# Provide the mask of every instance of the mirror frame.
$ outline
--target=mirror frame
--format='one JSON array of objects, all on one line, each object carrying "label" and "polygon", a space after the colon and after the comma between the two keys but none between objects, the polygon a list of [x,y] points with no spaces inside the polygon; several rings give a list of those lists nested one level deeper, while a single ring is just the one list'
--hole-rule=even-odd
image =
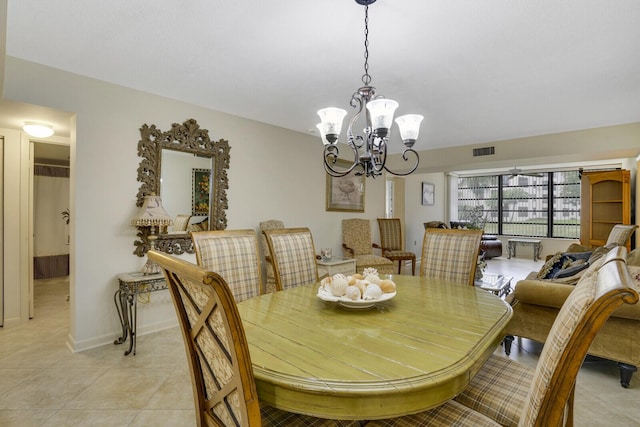
[{"label": "mirror frame", "polygon": [[[154,125],[145,124],[140,128],[141,138],[138,144],[138,155],[141,159],[137,172],[137,179],[141,184],[138,191],[136,206],[141,207],[145,195],[154,193],[160,196],[162,161],[162,150],[166,149],[188,153],[211,158],[213,162],[211,170],[211,179],[208,222],[210,230],[221,230],[227,227],[226,211],[228,207],[227,190],[229,188],[227,171],[230,163],[230,147],[228,141],[223,139],[212,141],[209,137],[209,130],[201,128],[195,119],[190,119],[181,124],[174,123],[169,131],[163,132]],[[166,234],[158,233],[155,248],[164,252],[178,254],[186,252],[193,253],[193,245],[189,234]],[[134,254],[143,257],[150,248],[150,243],[148,237],[150,233],[150,227],[138,227],[137,235],[139,239],[134,242],[135,249]]]}]

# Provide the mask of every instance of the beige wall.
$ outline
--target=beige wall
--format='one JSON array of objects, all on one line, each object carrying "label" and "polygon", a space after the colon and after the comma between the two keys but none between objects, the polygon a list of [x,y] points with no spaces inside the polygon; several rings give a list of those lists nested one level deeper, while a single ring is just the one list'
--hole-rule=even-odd
[{"label": "beige wall", "polygon": [[[228,228],[256,228],[260,221],[275,218],[283,220],[287,226],[308,226],[313,233],[316,247],[332,247],[335,253],[341,253],[341,219],[351,217],[370,217],[375,242],[378,235],[375,218],[384,216],[384,179],[366,180],[366,212],[362,214],[325,212],[325,174],[321,165],[321,146],[317,138],[165,98],[144,93],[9,57],[6,61],[5,98],[70,112],[72,181],[72,212],[76,212],[71,225],[72,250],[71,267],[72,323],[69,342],[72,349],[81,349],[112,342],[119,328],[113,300],[116,273],[138,270],[144,261],[132,255],[135,231],[129,224],[134,213],[137,188],[136,171],[139,161],[136,152],[140,126],[146,122],[167,130],[172,123],[194,118],[216,139],[223,138],[230,140],[231,155]],[[640,123],[635,124],[496,142],[498,159],[473,159],[469,147],[422,152],[420,171],[405,179],[405,221],[407,249],[420,253],[424,221],[448,218],[448,200],[445,172],[451,170],[521,166],[593,158],[635,157],[640,146]],[[139,324],[141,332],[174,325],[175,319],[168,294],[154,293],[149,304],[139,306]],[[435,206],[421,206],[420,199],[422,180],[436,184]],[[4,245],[23,245],[18,236]]]},{"label": "beige wall", "polygon": [[[325,173],[321,165],[322,145],[317,138],[172,100],[109,84],[9,57],[6,64],[5,98],[72,112],[70,119],[76,122],[71,138],[72,190],[72,212],[76,212],[72,226],[72,327],[69,344],[76,350],[114,341],[119,328],[113,297],[116,286],[115,275],[120,272],[133,271],[141,267],[144,260],[133,255],[135,231],[129,224],[134,214],[137,188],[136,171],[139,161],[136,150],[141,124],[155,124],[162,129],[169,129],[172,123],[195,118],[203,128],[209,129],[212,139],[224,138],[230,141],[230,151],[228,228],[257,228],[259,221],[274,218],[282,219],[287,226],[308,226],[313,233],[316,247],[332,247],[335,253],[341,253],[341,219],[351,217],[375,218],[384,215],[384,179],[368,180],[366,188],[366,210],[364,214],[325,212]],[[139,325],[142,332],[176,324],[168,294],[156,293],[151,296],[151,304],[139,306]],[[378,235],[377,227],[372,227],[374,237]]]}]

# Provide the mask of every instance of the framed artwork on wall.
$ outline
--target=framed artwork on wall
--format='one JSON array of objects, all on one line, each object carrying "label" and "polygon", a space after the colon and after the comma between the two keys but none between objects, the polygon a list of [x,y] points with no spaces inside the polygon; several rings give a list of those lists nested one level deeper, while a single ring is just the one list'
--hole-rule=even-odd
[{"label": "framed artwork on wall", "polygon": [[209,204],[210,182],[211,169],[192,168],[192,216],[207,216],[209,213]]},{"label": "framed artwork on wall", "polygon": [[[328,174],[326,180],[326,211],[364,212],[365,208],[365,175],[356,176],[353,172],[343,177],[334,177]],[[343,160],[337,160],[336,165],[343,167],[348,167],[351,163]]]},{"label": "framed artwork on wall", "polygon": [[429,206],[435,205],[434,204],[435,188],[434,184],[426,182],[422,182],[422,205]]}]

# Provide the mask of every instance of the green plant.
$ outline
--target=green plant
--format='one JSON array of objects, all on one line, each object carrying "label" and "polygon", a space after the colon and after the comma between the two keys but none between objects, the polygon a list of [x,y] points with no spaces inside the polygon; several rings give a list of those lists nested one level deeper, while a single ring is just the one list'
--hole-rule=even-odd
[{"label": "green plant", "polygon": [[70,210],[68,207],[67,209],[61,212],[62,217],[66,224],[68,225],[70,222]]}]

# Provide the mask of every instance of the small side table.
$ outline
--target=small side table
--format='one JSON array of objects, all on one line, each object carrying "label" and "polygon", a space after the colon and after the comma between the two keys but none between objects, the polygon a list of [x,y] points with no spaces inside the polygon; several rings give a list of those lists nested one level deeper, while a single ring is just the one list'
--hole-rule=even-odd
[{"label": "small side table", "polygon": [[117,345],[124,343],[129,336],[129,349],[124,352],[125,356],[130,354],[132,351],[134,356],[136,352],[137,303],[138,294],[168,289],[166,282],[162,273],[146,275],[140,272],[134,272],[132,273],[122,273],[117,275],[119,286],[114,295],[114,301],[121,322],[122,330],[122,336],[118,337],[113,343]]},{"label": "small side table", "polygon": [[324,260],[326,259],[317,260],[318,271],[318,275],[320,279],[340,273],[347,275],[351,275],[356,273],[356,260],[347,258],[330,258],[332,259]]},{"label": "small side table", "polygon": [[519,245],[527,246],[528,245],[533,246],[533,260],[536,261],[540,259],[541,247],[541,240],[535,239],[516,238],[508,239],[508,259],[516,256],[516,246]]},{"label": "small side table", "polygon": [[511,291],[511,287],[510,285],[513,277],[496,274],[487,274],[485,273],[481,279],[475,281],[475,286],[480,287],[481,289],[489,291],[500,297],[504,297],[508,295]]}]

